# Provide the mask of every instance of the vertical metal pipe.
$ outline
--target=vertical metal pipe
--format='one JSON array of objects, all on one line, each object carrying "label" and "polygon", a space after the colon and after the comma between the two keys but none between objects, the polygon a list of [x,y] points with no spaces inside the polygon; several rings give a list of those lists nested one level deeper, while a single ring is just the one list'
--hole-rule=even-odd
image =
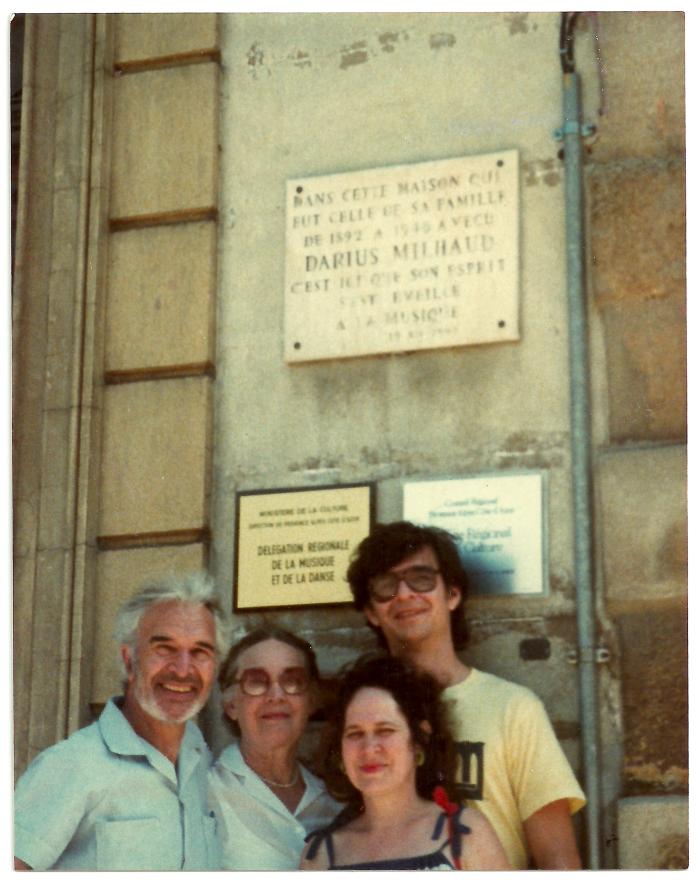
[{"label": "vertical metal pipe", "polygon": [[585,792],[587,796],[587,823],[588,869],[599,869],[600,851],[600,805],[595,610],[593,593],[590,422],[586,305],[584,271],[583,173],[582,156],[580,87],[578,74],[568,71],[563,77],[567,277],[569,329],[571,437],[574,533],[574,563],[577,617],[580,707]]}]

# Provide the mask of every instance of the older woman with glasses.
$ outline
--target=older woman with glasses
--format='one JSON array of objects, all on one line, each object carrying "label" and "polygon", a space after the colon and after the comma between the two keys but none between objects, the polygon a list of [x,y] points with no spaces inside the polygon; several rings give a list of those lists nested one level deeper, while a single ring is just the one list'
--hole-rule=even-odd
[{"label": "older woman with glasses", "polygon": [[223,868],[233,870],[285,870],[297,868],[306,836],[329,822],[340,811],[340,805],[328,795],[321,781],[300,763],[297,757],[298,746],[317,698],[318,672],[315,655],[310,645],[293,634],[279,628],[258,628],[232,646],[218,674],[225,719],[238,740],[225,749],[210,772],[210,807],[215,812],[223,853]]}]

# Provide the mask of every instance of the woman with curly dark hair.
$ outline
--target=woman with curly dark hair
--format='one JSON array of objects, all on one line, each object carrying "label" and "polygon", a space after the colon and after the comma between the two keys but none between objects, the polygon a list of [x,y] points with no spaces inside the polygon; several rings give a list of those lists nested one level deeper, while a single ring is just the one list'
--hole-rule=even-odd
[{"label": "woman with curly dark hair", "polygon": [[302,857],[301,868],[311,870],[334,869],[510,869],[504,851],[487,819],[473,809],[461,808],[450,800],[454,754],[444,718],[439,685],[429,676],[415,670],[399,659],[383,655],[362,659],[341,679],[337,700],[330,711],[322,745],[320,768],[330,793],[348,805],[339,818],[323,830],[313,834]]}]

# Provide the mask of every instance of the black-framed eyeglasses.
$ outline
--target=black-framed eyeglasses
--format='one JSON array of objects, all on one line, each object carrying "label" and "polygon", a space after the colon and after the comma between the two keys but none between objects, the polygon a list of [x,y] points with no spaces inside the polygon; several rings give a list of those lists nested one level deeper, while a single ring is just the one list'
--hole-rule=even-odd
[{"label": "black-framed eyeglasses", "polygon": [[[264,669],[250,668],[243,671],[238,679],[234,679],[234,683],[239,685],[244,694],[255,697],[263,696],[268,692],[274,680],[270,676]],[[287,695],[300,695],[306,693],[310,686],[310,677],[308,671],[303,667],[283,669],[276,681]]]},{"label": "black-framed eyeglasses", "polygon": [[419,593],[427,593],[435,589],[440,570],[428,566],[416,565],[407,568],[399,573],[387,572],[369,579],[369,590],[372,597],[376,602],[382,603],[387,602],[396,596],[401,582],[405,583],[412,591]]}]

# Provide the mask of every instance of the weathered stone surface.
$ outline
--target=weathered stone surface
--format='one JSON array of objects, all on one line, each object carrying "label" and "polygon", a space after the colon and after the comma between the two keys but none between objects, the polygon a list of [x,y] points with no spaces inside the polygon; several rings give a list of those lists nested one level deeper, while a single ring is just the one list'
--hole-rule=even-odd
[{"label": "weathered stone surface", "polygon": [[141,367],[201,362],[213,359],[213,320],[216,279],[216,224],[204,222],[120,232],[111,235],[109,282],[106,330],[106,369],[113,370]]},{"label": "weathered stone surface", "polygon": [[85,214],[91,172],[98,178],[100,161],[90,154],[92,101],[98,102],[101,89],[91,64],[100,65],[99,38],[93,15],[27,15],[24,46],[25,76],[22,88],[22,168],[18,198],[13,309],[14,398],[13,402],[16,558],[14,572],[16,595],[15,646],[20,644],[14,669],[17,773],[36,752],[68,734],[80,690],[90,671],[79,651],[82,621],[81,573],[85,512],[77,492],[89,470],[89,445],[83,444],[93,417],[90,380],[92,317],[89,288],[90,235]]},{"label": "weathered stone surface", "polygon": [[213,13],[123,13],[116,16],[115,39],[115,58],[117,62],[157,57],[216,47],[218,41],[217,28],[217,15]]},{"label": "weathered stone surface", "polygon": [[601,308],[611,303],[624,303],[628,308],[635,302],[669,297],[683,293],[685,280],[685,179],[682,159],[670,162],[636,162],[597,167],[588,177],[590,188],[591,241],[590,245],[594,269],[594,287],[596,303]]},{"label": "weathered stone surface", "polygon": [[[238,488],[303,484],[312,478],[312,469],[333,471],[333,480],[381,479],[383,494],[387,477],[459,475],[505,468],[545,467],[557,471],[557,488],[567,484],[568,417],[566,323],[562,180],[551,134],[560,114],[561,83],[547,49],[557,41],[558,15],[382,15],[222,17],[222,189],[221,217],[226,219],[220,242],[220,298],[217,333],[217,447],[221,452],[220,507],[225,510],[228,494]],[[520,284],[523,308],[523,336],[520,344],[453,348],[413,354],[325,362],[289,369],[278,356],[283,318],[284,185],[290,178],[495,151],[517,139],[523,166]],[[552,517],[555,573],[567,566],[571,531]],[[453,92],[455,64],[468,73],[468,95]],[[258,431],[259,388],[265,387],[267,431]],[[502,79],[485,76],[495,56],[504,64]],[[538,117],[522,112],[525,105],[546,108]],[[409,126],[412,135],[405,141],[395,135]],[[434,120],[446,122],[436,139]],[[539,72],[523,81],[521,69]],[[218,540],[224,562],[230,551]],[[343,93],[344,103],[328,98]]]},{"label": "weathered stone surface", "polygon": [[34,559],[36,589],[32,611],[31,628],[23,637],[32,639],[32,675],[30,683],[30,699],[28,709],[29,739],[26,756],[29,761],[40,751],[66,736],[65,728],[67,688],[57,688],[57,683],[66,683],[70,668],[69,659],[70,596],[72,589],[73,558],[72,549],[50,549],[39,551]]},{"label": "weathered stone surface", "polygon": [[69,549],[74,538],[74,517],[75,487],[71,484],[74,477],[73,466],[75,453],[75,441],[73,433],[75,411],[63,409],[46,412],[44,423],[44,432],[42,458],[42,473],[41,502],[39,508],[38,548],[41,550],[55,548]]},{"label": "weathered stone surface", "polygon": [[216,188],[218,113],[218,66],[212,63],[127,75],[116,80],[114,91],[114,137],[112,163],[110,216],[115,217],[215,206],[217,202]]},{"label": "weathered stone surface", "polygon": [[689,807],[687,797],[637,797],[621,799],[618,804],[619,868],[623,870],[678,870],[687,869],[689,864]]},{"label": "weathered stone surface", "polygon": [[603,560],[606,604],[609,612],[638,611],[641,603],[652,603],[672,599],[682,605],[685,601],[687,589],[687,511],[686,488],[687,456],[685,445],[614,452],[599,458],[598,475],[602,520]]},{"label": "weathered stone surface", "polygon": [[618,619],[621,654],[621,674],[623,687],[624,757],[624,788],[630,794],[688,791],[688,738],[687,617],[684,610],[656,609],[652,611],[624,615]]},{"label": "weathered stone surface", "polygon": [[[122,669],[119,662],[119,649],[112,635],[116,614],[121,604],[140,588],[148,578],[173,573],[185,573],[206,567],[206,547],[194,544],[178,547],[146,548],[99,553],[98,557],[96,603],[100,613],[97,618],[94,649],[94,675],[91,702],[102,703],[121,691]],[[224,607],[228,609],[229,605],[224,601]]]},{"label": "weathered stone surface", "polygon": [[678,297],[668,300],[652,301],[639,308],[617,305],[606,307],[603,316],[607,354],[609,429],[611,439],[618,443],[633,441],[684,440],[687,430],[687,376],[685,303]]},{"label": "weathered stone surface", "polygon": [[[597,123],[598,136],[592,145],[593,156],[598,161],[632,157],[654,157],[683,152],[685,144],[684,34],[684,13],[675,11],[659,12],[597,12],[597,37],[591,14],[580,17],[576,30],[575,57],[585,96],[585,120]],[[602,77],[596,63],[596,52],[600,53]]]},{"label": "weathered stone surface", "polygon": [[195,528],[201,527],[207,519],[207,504],[209,473],[208,429],[209,421],[210,380],[202,378],[135,383],[107,388],[105,398],[101,508],[99,530],[102,535]]},{"label": "weathered stone surface", "polygon": [[609,428],[612,441],[671,439],[684,438],[686,430],[686,346],[684,174],[681,162],[669,163],[638,163],[597,168],[590,176],[592,280],[596,304],[601,311],[604,327],[609,393]]}]

